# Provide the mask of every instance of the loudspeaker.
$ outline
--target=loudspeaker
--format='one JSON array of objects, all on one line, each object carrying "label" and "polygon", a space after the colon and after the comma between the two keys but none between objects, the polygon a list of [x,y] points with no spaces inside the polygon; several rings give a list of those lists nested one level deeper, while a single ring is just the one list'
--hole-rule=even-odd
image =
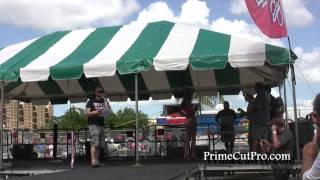
[{"label": "loudspeaker", "polygon": [[[311,121],[302,121],[304,122],[299,122],[298,127],[299,135],[298,140],[299,138],[299,148],[301,151],[304,146],[306,144],[311,141],[312,141],[313,135],[313,125]],[[288,124],[289,130],[292,132],[294,141],[294,158],[296,158],[296,147],[295,128],[295,124],[296,123],[292,122]]]},{"label": "loudspeaker", "polygon": [[204,159],[204,152],[209,152],[209,147],[207,146],[196,146],[196,155],[199,160],[202,159]]},{"label": "loudspeaker", "polygon": [[17,145],[13,145],[13,156],[14,160],[30,160],[34,159],[34,155],[33,146],[32,144],[15,144]]},{"label": "loudspeaker", "polygon": [[183,159],[184,155],[184,147],[180,147],[168,146],[167,149],[167,158],[170,159]]},{"label": "loudspeaker", "polygon": [[[307,143],[311,141],[312,141],[313,135],[313,125],[311,121],[303,121],[298,124],[299,138],[299,146],[303,146],[302,147]],[[289,129],[295,137],[295,124],[294,122],[287,124],[289,125]],[[295,138],[294,139],[295,141]]]}]

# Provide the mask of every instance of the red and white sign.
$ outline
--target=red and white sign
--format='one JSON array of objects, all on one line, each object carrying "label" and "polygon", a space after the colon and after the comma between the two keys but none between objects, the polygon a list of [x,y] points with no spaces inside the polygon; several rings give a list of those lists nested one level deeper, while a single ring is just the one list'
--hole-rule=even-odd
[{"label": "red and white sign", "polygon": [[245,0],[246,2],[247,7],[251,16],[255,23],[264,34],[272,38],[281,38],[287,36],[287,32],[284,13],[282,7],[282,1],[280,0]]}]

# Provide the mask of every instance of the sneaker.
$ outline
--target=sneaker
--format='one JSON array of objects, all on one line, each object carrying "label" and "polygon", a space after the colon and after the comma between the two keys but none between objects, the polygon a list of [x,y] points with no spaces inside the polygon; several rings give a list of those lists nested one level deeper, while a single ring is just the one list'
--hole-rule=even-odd
[{"label": "sneaker", "polygon": [[107,165],[99,162],[91,165],[93,168],[101,167],[105,167]]}]

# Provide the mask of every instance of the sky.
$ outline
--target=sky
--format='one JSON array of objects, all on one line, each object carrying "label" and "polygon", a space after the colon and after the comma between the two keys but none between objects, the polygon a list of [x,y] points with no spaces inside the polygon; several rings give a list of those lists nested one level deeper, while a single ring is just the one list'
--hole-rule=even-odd
[{"label": "sky", "polygon": [[[163,20],[192,24],[203,28],[226,33],[281,46],[288,47],[288,43],[286,38],[280,39],[270,39],[263,35],[254,24],[247,10],[244,0],[165,0],[161,1],[155,0],[70,0],[0,0],[0,48],[22,41],[30,39],[60,30],[67,30],[83,28],[108,26],[135,23],[142,23]],[[320,90],[320,48],[320,0],[283,0],[283,4],[289,36],[290,36],[292,48],[299,58],[296,63],[297,88],[297,98],[298,106],[302,108],[311,107],[313,98]],[[150,115],[155,116],[160,114],[163,103],[174,102],[174,100],[167,100],[156,102],[140,102],[140,109]],[[225,98],[230,101],[233,106],[242,107],[246,105],[241,95],[237,96],[226,96]],[[133,102],[123,103],[112,102],[112,106],[115,111],[125,107],[134,107]],[[62,115],[70,105],[62,105],[54,106],[54,114],[57,116]],[[291,87],[287,81],[288,97],[288,105],[292,107],[292,92]],[[279,94],[275,88],[272,93],[276,96]],[[75,105],[80,107],[84,107],[84,103]]]}]

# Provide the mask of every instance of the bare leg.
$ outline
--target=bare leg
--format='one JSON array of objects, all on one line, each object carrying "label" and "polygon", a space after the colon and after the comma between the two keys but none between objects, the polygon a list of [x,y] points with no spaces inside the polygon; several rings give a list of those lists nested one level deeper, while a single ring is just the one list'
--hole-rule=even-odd
[{"label": "bare leg", "polygon": [[227,154],[228,154],[230,149],[229,142],[227,141],[225,141],[225,146]]},{"label": "bare leg", "polygon": [[194,161],[195,160],[197,159],[196,154],[196,148],[195,150],[196,146],[196,133],[194,132],[192,132],[191,139],[191,157]]},{"label": "bare leg", "polygon": [[191,136],[190,132],[190,128],[188,125],[186,128],[186,138],[184,146],[184,160],[189,160],[190,146],[190,136]]},{"label": "bare leg", "polygon": [[91,147],[91,165],[95,165],[97,163],[96,154],[96,147],[92,146]]},{"label": "bare leg", "polygon": [[96,147],[95,150],[96,148],[95,158],[97,163],[99,163],[100,159],[100,152],[101,152],[100,148]]},{"label": "bare leg", "polygon": [[233,153],[234,145],[234,141],[230,141],[230,153]]},{"label": "bare leg", "polygon": [[258,152],[258,150],[259,140],[253,140],[252,143],[252,152]]},{"label": "bare leg", "polygon": [[193,160],[197,160],[196,151],[196,133],[197,129],[196,126],[196,122],[194,120],[194,124],[193,122],[190,127],[191,129],[190,128],[191,148],[191,159]]},{"label": "bare leg", "polygon": [[189,140],[186,140],[184,146],[184,158],[185,160],[189,160],[189,151],[190,147]]}]

